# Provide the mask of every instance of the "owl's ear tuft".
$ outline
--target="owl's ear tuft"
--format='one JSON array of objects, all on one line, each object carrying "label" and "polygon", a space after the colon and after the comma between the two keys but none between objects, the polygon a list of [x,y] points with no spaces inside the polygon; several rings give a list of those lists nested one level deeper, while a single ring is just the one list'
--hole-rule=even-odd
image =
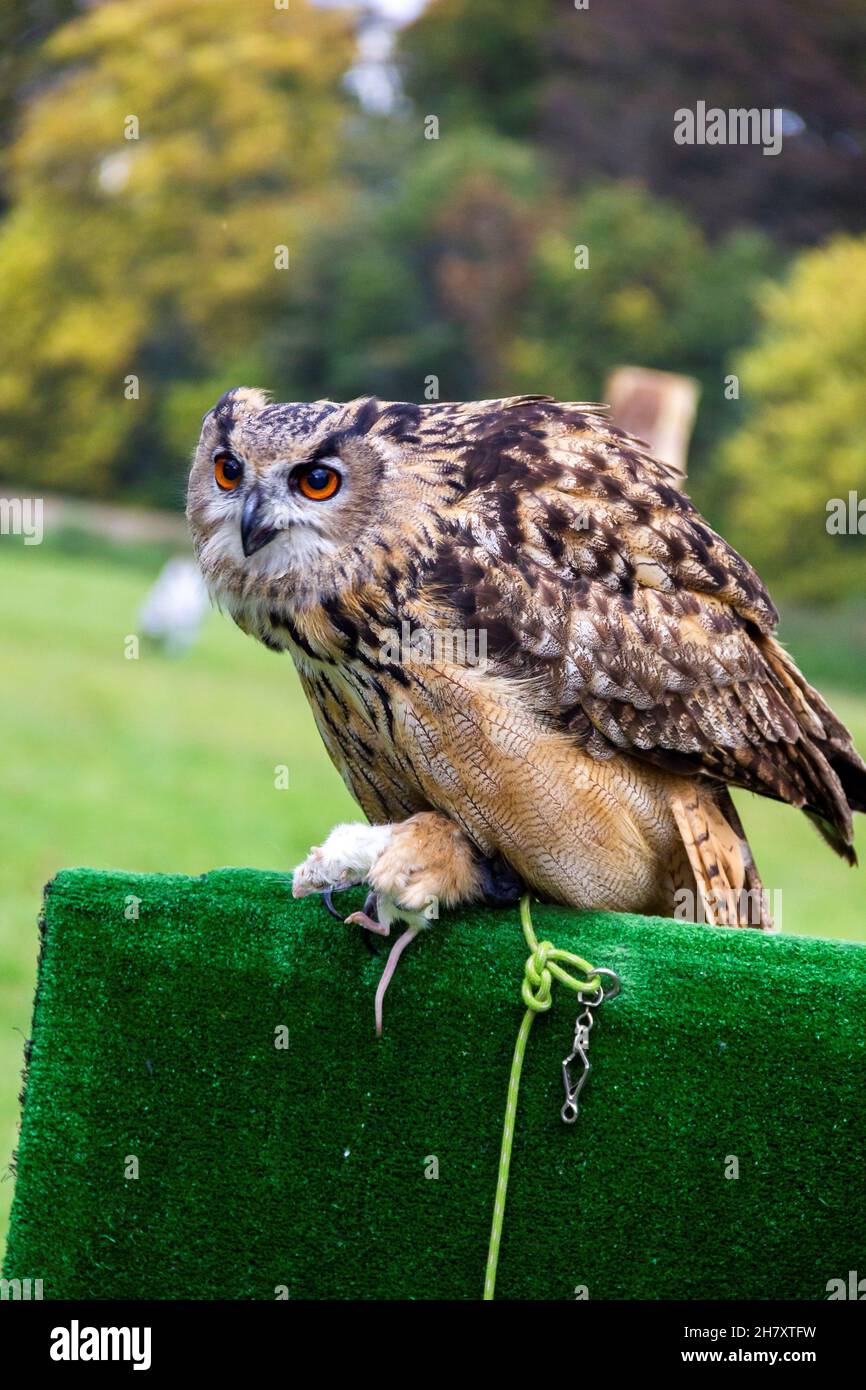
[{"label": "owl's ear tuft", "polygon": [[228,427],[241,416],[258,413],[268,406],[270,398],[268,393],[258,388],[239,386],[226,391],[208,414],[213,414]]},{"label": "owl's ear tuft", "polygon": [[346,432],[352,435],[363,435],[367,434],[380,417],[380,406],[376,397],[371,396],[363,400],[357,414]]}]

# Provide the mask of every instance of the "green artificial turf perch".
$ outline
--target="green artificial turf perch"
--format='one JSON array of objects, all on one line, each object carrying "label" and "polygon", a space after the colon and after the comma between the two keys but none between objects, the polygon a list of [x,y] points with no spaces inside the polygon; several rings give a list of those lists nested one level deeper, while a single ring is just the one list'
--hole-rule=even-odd
[{"label": "green artificial turf perch", "polygon": [[[285,875],[224,869],[198,878],[123,875],[73,869],[50,885],[5,1277],[42,1279],[45,1298],[481,1298],[510,1057],[524,1009],[520,993],[527,950],[516,911],[472,911],[420,937],[389,993],[383,1040],[373,1035],[372,1000],[381,966],[355,931],[334,923],[318,900],[294,901]],[[826,1298],[828,1282],[862,1266],[866,1228],[861,1192],[866,1104],[863,1022],[866,950],[856,945],[535,906],[535,933],[621,975],[622,991],[593,1037],[593,1073],[576,1126],[562,1124],[561,1062],[571,1045],[576,1008],[569,990],[554,991],[553,1008],[534,1025],[524,1065],[496,1297],[550,1299],[683,1298]]]}]

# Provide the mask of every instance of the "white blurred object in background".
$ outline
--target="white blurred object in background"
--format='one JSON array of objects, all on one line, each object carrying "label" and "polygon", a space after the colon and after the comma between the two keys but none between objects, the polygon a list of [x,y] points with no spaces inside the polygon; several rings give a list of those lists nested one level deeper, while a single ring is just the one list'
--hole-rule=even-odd
[{"label": "white blurred object in background", "polygon": [[180,654],[187,650],[195,640],[209,602],[208,593],[197,566],[192,560],[176,557],[166,563],[155,583],[148,592],[139,611],[139,624],[142,635],[159,644],[170,654]]}]

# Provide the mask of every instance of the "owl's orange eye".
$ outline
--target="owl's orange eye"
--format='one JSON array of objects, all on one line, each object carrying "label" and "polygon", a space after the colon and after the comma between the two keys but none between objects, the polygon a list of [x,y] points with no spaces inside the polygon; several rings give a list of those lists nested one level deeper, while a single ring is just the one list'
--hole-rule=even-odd
[{"label": "owl's orange eye", "polygon": [[214,477],[219,487],[225,491],[233,491],[238,487],[243,475],[243,464],[229,452],[222,449],[214,457]]},{"label": "owl's orange eye", "polygon": [[321,501],[326,500],[334,496],[340,487],[342,479],[340,473],[335,469],[324,464],[317,463],[302,468],[296,475],[298,487],[303,496],[311,500]]}]

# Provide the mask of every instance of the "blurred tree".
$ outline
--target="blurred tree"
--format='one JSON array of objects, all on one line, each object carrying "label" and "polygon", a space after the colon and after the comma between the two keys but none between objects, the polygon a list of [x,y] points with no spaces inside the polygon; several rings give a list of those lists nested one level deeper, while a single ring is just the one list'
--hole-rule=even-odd
[{"label": "blurred tree", "polygon": [[[513,390],[546,391],[569,398],[600,399],[610,369],[625,363],[679,372],[697,379],[703,389],[689,466],[697,497],[706,506],[716,502],[710,480],[705,477],[711,445],[736,422],[736,404],[725,398],[726,362],[731,352],[748,342],[756,324],[755,289],[774,268],[774,248],[756,231],[735,233],[711,246],[686,213],[634,186],[613,184],[596,187],[545,217],[530,270],[532,287],[507,354],[507,376]],[[586,247],[587,268],[575,266],[578,247]]]},{"label": "blurred tree", "polygon": [[318,246],[318,281],[309,285],[312,299],[303,317],[312,340],[301,373],[310,390],[346,397],[370,391],[387,398],[425,399],[429,377],[436,376],[442,400],[509,392],[507,353],[521,298],[529,289],[528,273],[534,238],[544,214],[544,180],[529,148],[470,129],[466,135],[428,142],[418,136],[405,152],[396,185],[381,187],[353,203],[351,222],[324,234]]},{"label": "blurred tree", "polygon": [[764,324],[757,343],[743,354],[737,369],[749,414],[745,425],[724,447],[722,476],[731,491],[729,535],[755,563],[777,579],[783,593],[797,599],[827,601],[866,592],[866,456],[863,445],[863,423],[866,416],[866,239],[841,237],[824,248],[801,254],[787,283],[765,289],[763,300]]},{"label": "blurred tree", "polygon": [[0,148],[8,145],[14,133],[18,107],[39,82],[39,47],[51,32],[79,12],[82,7],[81,0],[5,0],[0,9]]},{"label": "blurred tree", "polygon": [[[173,438],[178,396],[186,413],[212,404],[213,382],[235,383],[241,363],[260,376],[260,342],[269,324],[289,312],[310,272],[310,246],[318,228],[343,216],[343,194],[335,175],[344,110],[340,83],[354,52],[346,17],[293,0],[290,9],[238,6],[234,0],[109,0],[55,32],[42,52],[54,67],[53,82],[30,103],[10,156],[13,205],[0,231],[0,300],[6,351],[0,377],[0,425],[19,442],[0,456],[2,471],[17,484],[99,493],[125,488],[132,495],[175,501],[182,489],[185,460],[166,458],[166,431]],[[286,246],[290,269],[276,268]],[[186,420],[184,453],[192,437]]]},{"label": "blurred tree", "polygon": [[[557,195],[530,147],[471,128],[403,154],[403,180],[353,204],[352,223],[332,229],[319,240],[315,272],[306,283],[310,303],[277,336],[267,380],[290,395],[312,393],[350,397],[370,390],[386,398],[424,399],[429,378],[435,377],[442,400],[528,391],[551,392],[565,398],[600,399],[609,369],[624,362],[683,372],[698,379],[704,391],[692,453],[692,473],[704,503],[716,503],[711,479],[705,475],[713,444],[739,422],[738,403],[725,398],[726,360],[749,340],[756,325],[755,290],[777,267],[777,253],[757,231],[740,231],[711,246],[687,215],[635,186],[606,184],[567,201]],[[575,245],[588,246],[589,268],[575,269]],[[288,381],[279,364],[293,363],[297,374]]]},{"label": "blurred tree", "polygon": [[438,115],[443,123],[442,138],[449,138],[469,124],[490,126],[501,134],[521,139],[536,134],[551,69],[551,40],[555,11],[554,0],[523,0],[514,4],[502,4],[500,0],[432,0],[417,20],[400,32],[398,48],[407,93],[421,113]]},{"label": "blurred tree", "polygon": [[[400,47],[407,90],[421,112],[438,114],[444,133],[471,119],[514,137],[530,137],[553,156],[561,181],[569,187],[601,177],[640,179],[654,191],[684,204],[712,235],[743,222],[755,223],[785,242],[813,241],[837,229],[861,230],[866,224],[866,207],[861,192],[866,180],[866,10],[860,0],[760,0],[640,0],[610,0],[578,10],[572,0],[525,0],[506,6],[498,0],[434,0],[402,37]],[[675,110],[694,107],[699,100],[721,108],[782,108],[788,112],[782,153],[767,157],[758,146],[677,145],[673,138]]]}]

